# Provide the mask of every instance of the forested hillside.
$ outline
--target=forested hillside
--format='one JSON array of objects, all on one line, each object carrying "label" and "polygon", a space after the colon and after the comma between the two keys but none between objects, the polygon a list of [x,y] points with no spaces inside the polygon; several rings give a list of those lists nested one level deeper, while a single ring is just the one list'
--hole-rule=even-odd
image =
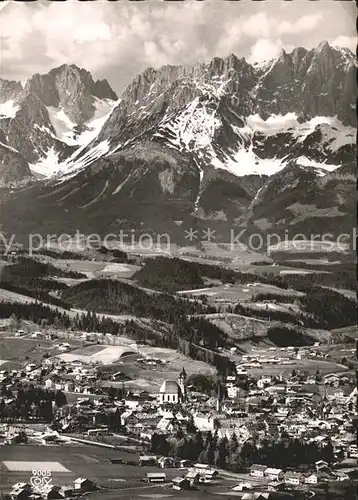
[{"label": "forested hillside", "polygon": [[[146,287],[158,290],[171,292],[190,289],[201,288],[204,284],[204,278],[221,281],[223,283],[237,283],[244,284],[254,282],[259,282],[274,285],[284,289],[291,288],[298,290],[314,285],[339,287],[356,290],[355,266],[352,262],[333,265],[330,269],[331,273],[293,274],[279,275],[268,272],[258,273],[236,271],[225,267],[186,261],[177,258],[159,257],[158,258],[146,260],[144,267],[133,276],[136,281]],[[320,268],[318,264],[313,268]]]}]

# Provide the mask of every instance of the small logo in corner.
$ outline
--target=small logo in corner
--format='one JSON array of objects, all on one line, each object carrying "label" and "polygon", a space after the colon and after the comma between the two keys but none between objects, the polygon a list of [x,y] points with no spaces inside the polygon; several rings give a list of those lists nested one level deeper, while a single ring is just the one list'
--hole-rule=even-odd
[{"label": "small logo in corner", "polygon": [[51,470],[46,470],[48,469],[40,470],[34,470],[32,471],[32,475],[30,478],[30,484],[32,487],[34,492],[42,494],[43,493],[47,492],[51,487],[52,480],[51,475]]}]

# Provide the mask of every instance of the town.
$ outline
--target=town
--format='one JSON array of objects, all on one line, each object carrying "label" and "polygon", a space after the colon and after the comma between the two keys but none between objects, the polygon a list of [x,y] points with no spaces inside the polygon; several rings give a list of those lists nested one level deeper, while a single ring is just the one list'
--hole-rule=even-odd
[{"label": "town", "polygon": [[[252,348],[250,353],[240,355],[231,349],[237,373],[225,376],[212,373],[189,373],[165,356],[146,354],[146,347],[119,337],[117,346],[104,345],[104,334],[44,330],[18,329],[12,332],[10,322],[2,324],[2,336],[10,344],[14,342],[33,343],[34,350],[45,344],[49,349],[38,361],[25,361],[21,369],[0,369],[1,392],[0,411],[2,448],[1,485],[3,498],[20,499],[47,499],[89,496],[89,498],[118,498],[137,490],[163,488],[189,496],[229,494],[246,498],[248,493],[257,498],[279,495],[289,498],[322,497],[332,485],[349,495],[357,476],[356,413],[357,405],[355,373],[343,368],[330,373],[322,368],[330,357],[325,346],[318,342],[313,346]],[[133,366],[152,374],[152,382],[142,386],[134,374]],[[342,357],[352,356],[354,348],[340,347]],[[312,363],[316,370],[301,369],[305,360]],[[108,362],[108,350],[114,351],[115,358]],[[34,481],[36,471],[43,476]],[[167,373],[175,376],[164,378]]]}]

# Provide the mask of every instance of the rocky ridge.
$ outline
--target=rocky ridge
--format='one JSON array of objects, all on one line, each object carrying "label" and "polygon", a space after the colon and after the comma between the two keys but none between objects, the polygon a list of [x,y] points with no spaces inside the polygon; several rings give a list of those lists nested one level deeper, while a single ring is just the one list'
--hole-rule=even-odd
[{"label": "rocky ridge", "polygon": [[[320,225],[335,229],[350,224],[348,195],[355,199],[352,174],[341,176],[340,169],[350,169],[355,161],[355,58],[348,49],[336,49],[323,42],[317,49],[296,48],[290,55],[282,51],[277,59],[258,65],[251,65],[233,55],[190,67],[169,65],[158,69],[149,68],[135,78],[125,91],[95,137],[61,161],[55,160],[52,166],[56,175],[50,183],[33,188],[26,198],[27,211],[34,214],[32,227],[48,227],[49,203],[57,208],[51,219],[56,230],[62,224],[65,230],[88,229],[101,233],[128,227],[144,231],[169,230],[179,238],[186,228],[212,225],[223,238],[229,227],[246,227],[253,231],[267,232],[277,227],[283,231],[287,224],[292,228],[314,228]],[[48,101],[42,84],[34,82],[32,92],[47,110],[56,106],[58,101]],[[9,203],[6,211],[10,221],[19,204]],[[104,86],[94,99],[109,95]],[[24,214],[19,214],[27,231],[29,224]],[[72,79],[70,71],[61,78],[65,81]],[[44,111],[39,110],[39,118],[46,120]],[[76,83],[75,87],[81,101],[81,89]],[[57,82],[55,72],[48,81]]]}]

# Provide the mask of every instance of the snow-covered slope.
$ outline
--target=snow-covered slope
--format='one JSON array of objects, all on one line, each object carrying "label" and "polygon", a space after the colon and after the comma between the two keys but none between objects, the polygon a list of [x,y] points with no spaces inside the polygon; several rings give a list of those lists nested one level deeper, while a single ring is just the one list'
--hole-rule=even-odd
[{"label": "snow-covered slope", "polygon": [[20,107],[13,98],[2,103],[0,103],[0,119],[13,118],[15,117],[17,112],[20,108]]},{"label": "snow-covered slope", "polygon": [[118,103],[118,101],[113,101],[109,99],[101,99],[95,98],[94,103],[95,110],[92,118],[88,121],[83,123],[81,127],[80,127],[69,118],[62,107],[47,107],[51,122],[56,132],[58,138],[65,143],[71,146],[81,146],[86,145],[97,136],[102,126],[109,116],[111,112]]}]

